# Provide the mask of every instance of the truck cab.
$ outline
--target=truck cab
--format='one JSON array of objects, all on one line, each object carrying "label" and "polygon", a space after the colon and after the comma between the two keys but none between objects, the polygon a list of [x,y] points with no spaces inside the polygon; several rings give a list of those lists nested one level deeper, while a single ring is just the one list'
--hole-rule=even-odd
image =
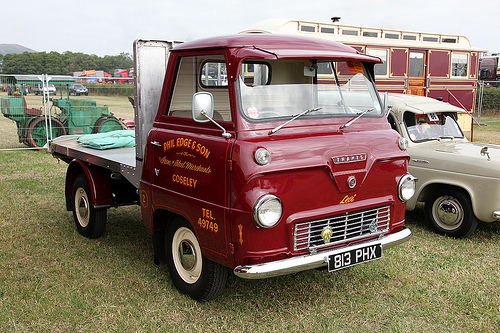
[{"label": "truck cab", "polygon": [[399,135],[392,130],[385,117],[382,103],[373,84],[373,66],[379,59],[362,55],[347,46],[328,41],[294,37],[248,34],[209,39],[181,44],[171,51],[168,67],[176,70],[167,71],[156,118],[148,137],[140,187],[144,222],[153,233],[165,237],[166,260],[178,288],[187,293],[203,278],[205,259],[233,269],[236,275],[245,278],[264,278],[327,265],[331,256],[330,270],[339,269],[364,260],[351,258],[350,248],[361,248],[367,242],[385,245],[371,248],[373,259],[379,257],[381,249],[407,239],[411,232],[403,228],[405,204],[415,180],[406,171],[408,159]]}]

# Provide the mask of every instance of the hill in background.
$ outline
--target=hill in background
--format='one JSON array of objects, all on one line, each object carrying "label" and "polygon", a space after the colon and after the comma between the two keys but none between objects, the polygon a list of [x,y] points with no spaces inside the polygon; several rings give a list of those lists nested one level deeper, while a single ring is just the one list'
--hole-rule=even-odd
[{"label": "hill in background", "polygon": [[36,51],[18,44],[0,44],[0,54],[4,54],[3,55],[11,53],[16,54],[20,54],[26,52],[36,52]]}]

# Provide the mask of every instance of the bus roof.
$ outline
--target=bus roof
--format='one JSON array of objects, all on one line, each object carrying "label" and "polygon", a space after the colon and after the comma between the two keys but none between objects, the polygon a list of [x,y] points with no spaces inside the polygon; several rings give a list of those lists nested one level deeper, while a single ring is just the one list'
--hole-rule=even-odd
[{"label": "bus roof", "polygon": [[326,38],[348,44],[355,43],[385,46],[399,46],[427,48],[433,49],[468,50],[474,50],[480,52],[487,52],[487,49],[473,48],[468,38],[464,36],[417,32],[391,29],[361,27],[357,26],[344,25],[336,23],[324,23],[287,19],[271,19],[258,22],[241,33],[277,33],[306,35]]}]

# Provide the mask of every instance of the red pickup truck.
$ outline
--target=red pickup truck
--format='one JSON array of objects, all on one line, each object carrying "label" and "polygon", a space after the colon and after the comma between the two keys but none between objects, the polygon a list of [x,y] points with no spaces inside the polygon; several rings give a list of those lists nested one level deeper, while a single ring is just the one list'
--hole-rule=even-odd
[{"label": "red pickup truck", "polygon": [[282,35],[240,34],[183,43],[139,40],[134,43],[135,131],[136,146],[105,150],[95,150],[76,143],[82,137],[68,136],[55,139],[49,147],[53,155],[69,163],[66,181],[66,206],[73,213],[78,231],[88,238],[98,238],[105,231],[107,208],[131,204],[140,204],[144,223],[152,233],[156,263],[166,263],[175,287],[197,300],[204,301],[217,296],[223,289],[230,269],[240,278],[257,279],[325,267],[332,271],[380,258],[386,249],[408,240],[412,233],[405,226],[405,203],[413,195],[416,181],[407,171],[406,141],[392,130],[386,118],[386,108],[374,85],[373,67],[380,59],[364,55],[347,46],[326,40]]}]

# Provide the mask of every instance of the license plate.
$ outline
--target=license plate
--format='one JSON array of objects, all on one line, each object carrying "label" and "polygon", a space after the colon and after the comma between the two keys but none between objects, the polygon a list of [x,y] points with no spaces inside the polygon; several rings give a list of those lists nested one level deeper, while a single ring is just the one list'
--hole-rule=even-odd
[{"label": "license plate", "polygon": [[362,263],[382,258],[382,248],[381,244],[372,245],[351,250],[329,256],[328,261],[328,270],[331,272]]}]

